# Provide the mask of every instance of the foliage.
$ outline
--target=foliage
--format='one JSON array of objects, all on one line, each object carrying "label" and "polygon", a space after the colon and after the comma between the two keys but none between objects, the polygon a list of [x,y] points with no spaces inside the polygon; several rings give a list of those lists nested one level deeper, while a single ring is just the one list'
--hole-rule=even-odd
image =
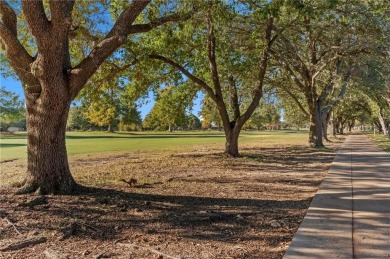
[{"label": "foliage", "polygon": [[185,124],[186,120],[186,109],[191,106],[193,98],[195,97],[196,91],[191,84],[184,84],[179,87],[168,86],[159,90],[157,94],[156,100],[155,104],[149,114],[145,118],[143,124],[144,128],[158,130],[164,130],[168,129],[171,130],[171,127],[175,127],[180,126]]},{"label": "foliage", "polygon": [[202,107],[200,112],[202,127],[204,129],[215,127],[221,128],[223,125],[222,126],[222,121],[217,108],[215,104],[212,100],[207,94],[203,99],[202,102]]},{"label": "foliage", "polygon": [[283,107],[284,115],[284,120],[287,125],[287,126],[294,127],[299,129],[300,128],[306,127],[309,123],[309,117],[304,113],[302,111],[298,106],[291,98],[286,96],[282,99],[281,106]]},{"label": "foliage", "polygon": [[120,113],[121,115],[119,123],[119,130],[122,131],[141,131],[142,129],[142,122],[141,113],[137,110],[137,106],[133,104],[132,106],[122,106],[121,112]]},{"label": "foliage", "polygon": [[[383,41],[386,37],[382,37],[383,30],[382,26],[385,18],[384,13],[388,4],[382,4],[375,1],[300,1],[300,4],[292,8],[281,9],[285,17],[293,16],[297,17],[294,23],[289,28],[278,28],[281,32],[280,41],[276,42],[273,52],[275,59],[275,75],[280,78],[274,83],[284,91],[297,103],[299,108],[310,117],[310,132],[309,141],[311,145],[319,147],[323,146],[322,139],[322,124],[325,116],[329,113],[331,109],[339,103],[343,97],[350,80],[352,66],[356,63],[358,58],[370,54],[375,54],[383,45]],[[367,24],[371,25],[368,29]]]},{"label": "foliage", "polygon": [[25,105],[24,103],[17,94],[6,90],[5,87],[0,87],[0,121],[2,124],[7,123],[7,124],[19,121],[25,118]]},{"label": "foliage", "polygon": [[270,130],[277,129],[280,125],[280,121],[281,117],[280,110],[280,106],[272,102],[269,102],[263,101],[255,111],[251,117],[247,122],[244,127],[247,129],[257,129],[255,130],[266,129]]},{"label": "foliage", "polygon": [[86,111],[85,112],[85,107],[81,106],[75,106],[70,108],[67,124],[67,130],[70,131],[75,131],[82,130],[80,131],[93,130],[99,130],[102,128],[92,123],[85,115]]}]

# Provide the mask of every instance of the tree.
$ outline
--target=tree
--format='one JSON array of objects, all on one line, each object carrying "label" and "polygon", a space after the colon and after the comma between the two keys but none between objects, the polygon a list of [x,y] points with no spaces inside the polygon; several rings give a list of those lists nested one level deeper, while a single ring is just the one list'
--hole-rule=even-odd
[{"label": "tree", "polygon": [[[284,113],[283,117],[285,122],[288,126],[291,126],[297,128],[298,130],[309,125],[309,117],[307,113],[307,108],[302,106],[302,110],[297,104],[297,101],[296,101],[289,95],[283,92],[281,92],[277,95],[279,95],[281,99],[281,105],[283,109]],[[302,97],[298,99],[300,100],[303,98]],[[299,95],[293,95],[295,97]],[[298,102],[301,104],[301,101]],[[287,90],[290,91],[290,89]]]},{"label": "tree", "polygon": [[93,123],[101,127],[106,126],[108,132],[114,132],[114,126],[118,125],[118,120],[120,108],[119,97],[119,91],[116,80],[107,80],[99,87],[97,86],[93,87],[93,91],[83,91],[83,100],[84,104],[88,106],[85,116]]},{"label": "tree", "polygon": [[[69,170],[65,141],[66,124],[71,101],[76,97],[104,61],[126,42],[128,36],[132,34],[149,31],[153,28],[167,22],[180,19],[177,15],[166,12],[166,16],[151,20],[147,23],[133,24],[137,18],[147,7],[151,0],[135,0],[125,5],[110,30],[100,39],[91,36],[88,30],[81,25],[77,25],[72,19],[73,15],[72,11],[77,11],[82,3],[78,3],[75,9],[75,1],[69,0],[59,1],[51,0],[47,4],[40,0],[33,1],[27,0],[22,0],[23,22],[28,25],[30,40],[34,42],[31,49],[26,43],[19,40],[20,28],[18,30],[17,16],[14,10],[5,0],[0,0],[0,28],[1,46],[8,61],[22,83],[26,99],[27,113],[28,155],[27,175],[25,184],[17,193],[30,193],[37,190],[41,193],[56,193],[67,194],[76,192],[78,187]],[[73,35],[76,31],[81,31],[78,40],[95,41],[91,48],[83,48],[87,53],[85,57],[72,59],[70,46]],[[35,48],[37,52],[33,55],[28,52]],[[79,15],[84,18],[84,13]]]},{"label": "tree", "polygon": [[389,71],[390,73],[390,67],[388,63],[379,61],[372,57],[362,57],[359,62],[360,66],[358,68],[358,76],[354,77],[354,82],[357,94],[363,95],[368,105],[372,117],[374,121],[378,123],[378,127],[385,136],[387,133],[387,125],[389,120],[386,115],[390,110],[387,99],[388,97],[388,83],[390,80]]},{"label": "tree", "polygon": [[[309,144],[315,147],[323,147],[323,139],[322,125],[324,117],[339,100],[331,104],[329,98],[333,96],[336,82],[341,77],[343,81],[338,97],[340,99],[345,92],[342,85],[348,83],[350,72],[350,59],[354,59],[360,55],[368,53],[378,47],[376,33],[381,32],[378,20],[375,13],[383,7],[373,1],[358,1],[354,2],[336,1],[297,1],[298,6],[296,12],[300,14],[295,24],[284,31],[272,52],[277,61],[277,65],[293,79],[294,87],[304,94],[308,114],[310,119]],[[286,16],[294,14],[295,10],[287,10]],[[340,66],[345,73],[339,74]],[[366,24],[372,24],[368,29]],[[364,15],[359,14],[364,10]]]},{"label": "tree", "polygon": [[210,128],[213,126],[215,126],[219,128],[222,128],[222,121],[219,113],[214,101],[207,95],[203,98],[202,103],[202,107],[200,113],[201,118],[202,116],[202,128],[205,129]]},{"label": "tree", "polygon": [[[196,15],[180,26],[168,29],[156,31],[156,35],[150,35],[166,40],[167,44],[161,45],[161,41],[156,41],[155,44],[150,43],[151,58],[158,60],[164,64],[163,71],[172,68],[181,73],[186,79],[190,80],[201,88],[215,104],[222,122],[225,135],[225,154],[235,157],[239,156],[238,141],[241,130],[245,123],[251,116],[258,105],[263,94],[263,86],[270,55],[270,50],[277,38],[278,34],[273,32],[278,10],[280,4],[273,1],[259,1],[255,4],[251,1],[233,1],[229,4],[224,1],[206,1],[207,4],[201,6]],[[248,105],[241,103],[241,96],[247,96],[251,99]]]},{"label": "tree", "polygon": [[201,129],[202,125],[200,119],[196,116],[193,114],[188,114],[190,115],[186,115],[185,120],[185,126],[187,130],[196,130]]},{"label": "tree", "polygon": [[20,101],[19,95],[16,94],[10,91],[6,91],[5,87],[0,87],[0,122],[3,123],[9,123],[23,119],[25,116],[25,112],[24,103],[21,99]]},{"label": "tree", "polygon": [[185,124],[186,118],[186,109],[191,105],[196,93],[197,89],[193,87],[189,84],[184,84],[179,87],[168,86],[158,91],[156,100],[155,104],[149,114],[145,118],[144,123],[144,127],[149,129],[160,130],[167,130],[167,129],[171,132],[175,126],[177,126]]},{"label": "tree", "polygon": [[67,129],[68,131],[81,130],[83,131],[88,130],[100,130],[101,128],[91,123],[91,121],[86,118],[85,114],[86,110],[85,107],[81,106],[75,106],[70,108],[67,123]]},{"label": "tree", "polygon": [[256,129],[258,130],[262,128],[265,128],[269,130],[273,130],[277,128],[280,124],[281,115],[280,114],[280,108],[278,104],[272,101],[267,98],[267,101],[263,100],[247,122],[246,123],[244,127],[247,128]]},{"label": "tree", "polygon": [[133,103],[129,105],[122,105],[121,108],[119,122],[119,130],[124,131],[138,131],[142,130],[142,121],[141,114],[138,110],[136,105]]}]

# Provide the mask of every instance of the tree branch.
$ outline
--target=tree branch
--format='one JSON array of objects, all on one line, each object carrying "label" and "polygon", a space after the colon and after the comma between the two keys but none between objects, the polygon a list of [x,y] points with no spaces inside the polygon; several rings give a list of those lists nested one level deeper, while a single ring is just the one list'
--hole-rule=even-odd
[{"label": "tree branch", "polygon": [[297,51],[295,47],[287,37],[283,35],[281,35],[281,37],[288,50],[288,54],[290,54],[293,60],[299,63],[299,65],[293,65],[295,70],[300,73],[302,77],[308,79],[306,80],[310,80],[310,72],[306,65],[299,55],[298,55]]},{"label": "tree branch", "polygon": [[339,104],[344,97],[346,93],[346,91],[350,77],[351,77],[352,68],[352,64],[350,63],[349,62],[347,69],[347,70],[344,75],[340,92],[337,98],[330,103],[324,107],[322,108],[322,112],[325,114],[331,110],[331,109]]},{"label": "tree branch", "polygon": [[142,11],[144,10],[151,0],[135,0],[127,6],[118,18],[112,29],[100,43],[96,45],[89,55],[82,60],[77,66],[69,71],[70,81],[70,90],[72,98],[74,98],[84,86],[87,81],[104,61],[109,56],[120,46],[125,42],[126,38],[131,31],[131,25]]},{"label": "tree branch", "polygon": [[[282,65],[290,75],[296,84],[302,91],[306,91],[305,85],[302,83],[294,72],[292,68],[288,65],[286,61],[281,58],[278,58],[279,62],[278,63]],[[279,56],[277,53],[272,50],[270,52],[275,56]]]},{"label": "tree branch", "polygon": [[233,76],[231,76],[229,77],[230,89],[231,105],[232,105],[234,117],[234,120],[236,120],[240,117],[241,113],[240,112],[240,108],[238,100],[238,96],[236,83]]},{"label": "tree branch", "polygon": [[335,68],[333,70],[329,79],[329,81],[322,91],[319,96],[320,105],[322,106],[331,95],[333,94],[334,90],[335,81],[338,74],[340,70],[341,66],[341,61],[339,60],[337,60]]},{"label": "tree branch", "polygon": [[270,41],[272,40],[272,30],[274,22],[274,20],[272,17],[268,19],[267,26],[265,30],[265,34],[264,38],[267,42],[267,46],[263,53],[262,57],[259,64],[259,70],[258,81],[257,86],[254,91],[254,96],[246,111],[244,113],[240,118],[240,122],[244,122],[248,120],[251,116],[256,108],[258,107],[260,100],[263,95],[263,85],[266,72],[267,68],[270,51],[274,41]]},{"label": "tree branch", "polygon": [[[51,21],[54,26],[58,28],[66,27],[70,27],[72,23],[72,19],[71,14],[75,1],[76,0],[61,0],[63,1],[55,0],[50,0],[49,5],[50,3],[51,17]],[[63,25],[65,24],[66,26]]]},{"label": "tree branch", "polygon": [[186,76],[195,83],[204,89],[213,100],[216,101],[216,98],[213,89],[204,81],[191,73],[181,65],[170,59],[160,55],[155,54],[153,55],[149,55],[149,58],[159,60],[174,67]]},{"label": "tree branch", "polygon": [[216,95],[219,95],[219,97],[222,97],[221,87],[219,79],[219,75],[216,60],[216,56],[215,51],[216,43],[212,21],[212,19],[211,15],[208,15],[207,23],[208,31],[207,49],[208,51],[209,66],[212,77],[213,85],[216,92]]},{"label": "tree branch", "polygon": [[114,78],[119,74],[137,63],[139,60],[135,58],[132,61],[125,65],[121,67],[117,66],[117,65],[112,63],[111,65],[115,68],[111,70],[109,74],[105,75],[105,77],[104,78],[93,82],[94,85],[98,85],[112,78]]},{"label": "tree branch", "polygon": [[148,24],[141,24],[131,25],[144,8],[149,4],[151,0],[135,0],[130,4],[128,5],[119,17],[111,30],[100,43],[96,45],[89,55],[83,60],[73,69],[69,71],[70,75],[70,85],[71,93],[74,98],[83,87],[87,81],[104,61],[111,54],[119,47],[123,44],[129,34],[146,32],[156,27],[171,21],[178,21],[183,19],[187,19],[190,17],[190,13],[182,15],[177,14],[173,14],[158,18],[152,21]]},{"label": "tree branch", "polygon": [[12,9],[5,1],[0,1],[0,43],[1,47],[4,51],[5,55],[9,61],[11,66],[15,71],[18,76],[22,82],[26,87],[26,98],[34,98],[30,94],[36,93],[40,93],[41,88],[38,80],[31,74],[30,69],[30,65],[34,60],[34,59],[21,44],[17,37],[17,21],[15,12]]},{"label": "tree branch", "polygon": [[17,32],[17,17],[15,13],[11,7],[4,1],[6,0],[1,0],[0,3],[0,23],[4,25],[10,32],[10,34],[14,35],[16,38]]},{"label": "tree branch", "polygon": [[147,32],[153,29],[154,28],[169,22],[182,21],[189,19],[191,17],[191,13],[187,13],[185,14],[173,14],[158,18],[154,20],[147,24],[135,24],[130,27],[130,31],[129,34],[133,34],[138,33]]},{"label": "tree branch", "polygon": [[326,62],[316,71],[312,77],[312,81],[314,81],[319,74],[326,68],[329,64],[330,63],[335,60],[339,58],[339,55],[337,55],[333,57]]},{"label": "tree branch", "polygon": [[280,86],[295,102],[306,117],[309,118],[310,116],[310,115],[307,111],[303,106],[297,97],[297,96],[292,93],[288,88],[284,86]]},{"label": "tree branch", "polygon": [[22,0],[22,9],[25,16],[25,18],[30,28],[32,35],[36,38],[38,46],[39,47],[42,43],[40,39],[42,38],[42,35],[48,32],[50,28],[50,23],[47,18],[44,9],[42,0],[33,0],[35,1],[27,0]]},{"label": "tree branch", "polygon": [[213,84],[215,91],[215,101],[225,128],[229,126],[230,122],[229,115],[227,111],[226,106],[223,100],[223,96],[219,78],[219,74],[217,65],[216,60],[216,55],[215,51],[216,47],[216,41],[214,31],[213,21],[211,13],[208,13],[207,18],[208,37],[207,40],[207,50],[209,63],[209,67],[211,74]]}]

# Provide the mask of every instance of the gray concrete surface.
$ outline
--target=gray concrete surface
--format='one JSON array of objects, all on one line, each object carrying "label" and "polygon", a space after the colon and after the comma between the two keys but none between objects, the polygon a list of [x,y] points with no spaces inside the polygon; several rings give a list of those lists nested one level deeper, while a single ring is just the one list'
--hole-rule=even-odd
[{"label": "gray concrete surface", "polygon": [[285,259],[308,258],[390,258],[390,156],[378,147],[365,135],[349,135],[335,158],[329,171],[312,202],[306,215],[283,258]]}]

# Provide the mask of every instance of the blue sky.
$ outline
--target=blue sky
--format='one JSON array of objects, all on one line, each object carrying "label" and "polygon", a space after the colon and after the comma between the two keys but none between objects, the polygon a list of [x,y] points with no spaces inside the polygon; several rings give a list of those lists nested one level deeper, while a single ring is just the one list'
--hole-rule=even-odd
[{"label": "blue sky", "polygon": [[[19,80],[9,77],[5,78],[1,72],[0,75],[0,86],[4,86],[9,91],[15,92],[19,95],[21,99],[24,99],[24,95],[23,91],[22,86]],[[100,11],[97,17],[93,16],[92,19],[95,19],[96,25],[95,31],[96,29],[102,33],[106,33],[112,26],[113,22],[109,13],[106,11],[102,13]],[[142,105],[139,109],[141,113],[143,119],[150,111],[154,105],[153,94],[149,91],[149,96],[146,100],[142,101]],[[201,106],[201,98],[197,98],[194,102],[192,113],[198,117]],[[20,2],[12,3],[11,4],[16,12],[20,11]],[[100,21],[103,17],[104,22]]]},{"label": "blue sky", "polygon": [[[24,96],[22,86],[20,82],[11,77],[6,77],[6,78],[1,75],[0,78],[0,86],[5,86],[6,90],[11,91],[16,93],[21,97],[19,98],[24,99]],[[144,103],[140,107],[139,109],[141,113],[142,118],[143,118],[149,113],[152,108],[154,104],[153,95],[150,91],[149,95],[145,102],[141,102]],[[201,98],[199,98],[194,101],[194,104],[192,112],[194,115],[199,116],[199,112],[201,107]]]}]

